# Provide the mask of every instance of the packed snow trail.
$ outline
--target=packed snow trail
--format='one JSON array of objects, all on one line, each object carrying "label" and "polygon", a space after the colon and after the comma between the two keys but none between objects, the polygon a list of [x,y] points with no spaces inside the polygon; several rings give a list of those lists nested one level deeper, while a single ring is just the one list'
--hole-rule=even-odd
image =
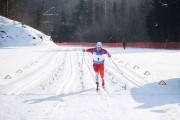
[{"label": "packed snow trail", "polygon": [[[3,50],[6,54],[2,54],[1,57],[6,58],[9,64],[17,66],[9,69],[16,71],[19,66],[26,66],[27,62],[28,64],[34,63],[29,69],[25,69],[21,74],[17,74],[10,71],[10,75],[12,72],[14,77],[10,80],[6,80],[2,79],[0,83],[0,98],[1,102],[0,107],[0,119],[11,120],[73,120],[85,119],[88,120],[117,120],[121,119],[126,120],[143,120],[145,117],[141,114],[145,115],[147,120],[151,120],[153,118],[156,120],[166,120],[167,118],[177,120],[180,116],[180,109],[178,105],[180,100],[180,96],[178,92],[173,89],[174,85],[169,83],[170,86],[159,86],[155,83],[149,83],[149,80],[135,71],[119,63],[115,60],[116,67],[109,57],[105,61],[105,82],[106,90],[100,88],[99,94],[96,91],[96,86],[94,77],[94,73],[92,65],[92,58],[90,53],[83,53],[81,47],[60,47],[58,48],[47,48],[43,49],[33,48],[18,48],[23,50],[11,49]],[[7,57],[12,52],[19,59],[19,63],[15,64]],[[166,87],[170,91],[169,94],[158,94],[154,91],[161,90],[157,93],[166,92]],[[112,51],[112,60],[115,55],[118,59],[118,54],[113,54],[113,48]],[[9,73],[7,67],[3,73]],[[29,54],[23,54],[24,56],[19,55],[25,52]],[[179,88],[177,83],[175,88]],[[35,64],[35,60],[39,62]],[[136,51],[136,48],[131,51]],[[126,89],[124,85],[127,85]]]}]

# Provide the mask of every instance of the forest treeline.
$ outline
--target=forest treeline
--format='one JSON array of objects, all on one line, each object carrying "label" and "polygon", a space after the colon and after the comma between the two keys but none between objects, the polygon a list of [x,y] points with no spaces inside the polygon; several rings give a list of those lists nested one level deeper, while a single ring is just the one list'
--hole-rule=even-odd
[{"label": "forest treeline", "polygon": [[37,29],[52,37],[55,42],[77,42],[75,41],[84,42],[94,42],[98,41],[107,42],[121,42],[123,38],[130,42],[180,42],[180,0],[0,0],[0,15],[4,16],[11,19],[21,22]]}]

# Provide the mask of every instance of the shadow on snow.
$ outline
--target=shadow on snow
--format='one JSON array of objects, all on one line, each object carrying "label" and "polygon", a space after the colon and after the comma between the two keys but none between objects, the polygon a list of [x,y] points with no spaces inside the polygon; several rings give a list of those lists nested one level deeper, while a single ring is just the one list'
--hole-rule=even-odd
[{"label": "shadow on snow", "polygon": [[[132,97],[139,103],[143,103],[139,106],[136,107],[139,108],[149,108],[161,106],[169,104],[179,104],[180,102],[180,78],[173,78],[175,79],[164,80],[166,84],[167,85],[159,85],[158,82],[154,83],[147,84],[143,86],[136,88],[132,88],[131,91]],[[144,93],[142,91],[144,90],[148,90]],[[162,111],[153,111],[156,112],[164,112]]]},{"label": "shadow on snow", "polygon": [[59,101],[63,102],[64,100],[61,98],[65,98],[65,97],[74,95],[86,92],[93,90],[93,88],[89,89],[88,89],[81,91],[75,92],[67,94],[61,94],[48,97],[37,99],[28,100],[23,102],[23,103],[27,103],[32,104],[39,103],[47,101]]}]

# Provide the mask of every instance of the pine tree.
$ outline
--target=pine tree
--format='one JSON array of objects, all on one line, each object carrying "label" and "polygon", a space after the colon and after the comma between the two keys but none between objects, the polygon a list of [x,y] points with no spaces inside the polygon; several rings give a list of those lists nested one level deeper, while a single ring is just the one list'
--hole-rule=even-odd
[{"label": "pine tree", "polygon": [[67,18],[65,17],[67,17],[64,11],[61,12],[61,17],[59,25],[59,29],[58,33],[59,35],[59,39],[67,41],[69,41],[70,31],[69,33],[70,28],[69,30],[69,24],[67,22]]},{"label": "pine tree", "polygon": [[119,9],[120,7],[120,11],[119,11],[121,16],[124,17],[126,13],[125,7],[127,7],[125,2],[127,2],[125,0],[121,0],[120,2]]},{"label": "pine tree", "polygon": [[80,1],[77,7],[76,6],[76,11],[73,13],[74,17],[73,16],[76,25],[83,26],[87,26],[92,25],[93,20],[91,19],[93,18],[92,14],[93,16],[92,11],[92,1],[90,0],[80,0]]},{"label": "pine tree", "polygon": [[179,20],[180,13],[179,15],[180,8],[179,10],[180,5],[179,4],[180,0],[160,0],[162,1],[153,0],[152,4],[152,8],[150,11],[149,15],[148,15],[146,20],[147,22],[148,33],[151,37],[151,39],[155,42],[178,42],[178,39],[180,39],[180,38],[178,38],[179,29],[180,25],[179,24],[180,18]]},{"label": "pine tree", "polygon": [[1,15],[6,16],[4,17],[8,17],[9,4],[9,0],[0,0],[1,5],[0,3],[1,8],[0,6]]},{"label": "pine tree", "polygon": [[118,11],[117,10],[117,6],[116,2],[113,2],[113,14],[115,18],[116,19],[117,19],[117,15]]},{"label": "pine tree", "polygon": [[0,0],[0,15],[3,15],[3,0]]},{"label": "pine tree", "polygon": [[93,1],[91,0],[80,0],[78,6],[77,4],[76,10],[77,11],[73,12],[72,21],[74,27],[72,28],[76,30],[78,39],[80,39],[80,41],[84,41],[84,37],[86,36],[86,31],[88,31],[88,27],[92,26],[93,24],[93,6],[92,8]]}]

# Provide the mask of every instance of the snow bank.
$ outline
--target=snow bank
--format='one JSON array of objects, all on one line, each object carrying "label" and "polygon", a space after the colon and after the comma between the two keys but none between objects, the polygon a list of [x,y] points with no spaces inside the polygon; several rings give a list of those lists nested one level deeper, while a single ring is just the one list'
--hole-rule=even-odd
[{"label": "snow bank", "polygon": [[0,16],[0,47],[7,47],[24,46],[51,46],[55,45],[50,36],[48,36],[37,30],[32,28],[26,25],[22,25],[22,23],[8,19],[4,17]]}]

